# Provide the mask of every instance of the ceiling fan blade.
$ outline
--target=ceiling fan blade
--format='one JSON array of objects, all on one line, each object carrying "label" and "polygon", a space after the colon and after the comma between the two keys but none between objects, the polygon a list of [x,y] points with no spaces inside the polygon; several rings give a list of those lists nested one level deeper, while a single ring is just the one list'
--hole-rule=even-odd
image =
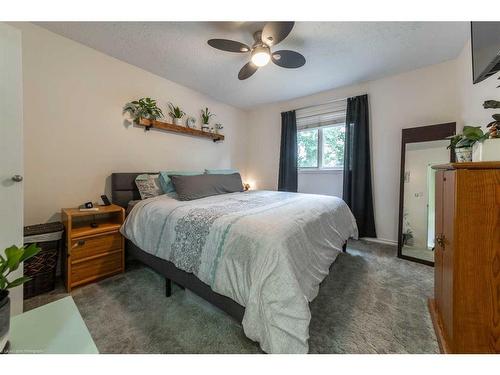
[{"label": "ceiling fan blade", "polygon": [[238,42],[236,41],[224,39],[210,39],[207,43],[214,48],[225,51],[239,53],[246,53],[250,51],[250,47],[243,43]]},{"label": "ceiling fan blade", "polygon": [[262,31],[262,41],[269,46],[275,45],[279,43],[287,37],[293,28],[295,22],[268,22],[264,27]]},{"label": "ceiling fan blade", "polygon": [[249,62],[243,66],[239,72],[238,75],[239,80],[244,80],[248,78],[254,74],[258,69],[258,67],[251,62]]},{"label": "ceiling fan blade", "polygon": [[304,65],[306,61],[305,57],[301,54],[297,52],[289,50],[281,50],[279,51],[273,52],[271,58],[274,63],[279,66],[285,68],[298,68]]}]

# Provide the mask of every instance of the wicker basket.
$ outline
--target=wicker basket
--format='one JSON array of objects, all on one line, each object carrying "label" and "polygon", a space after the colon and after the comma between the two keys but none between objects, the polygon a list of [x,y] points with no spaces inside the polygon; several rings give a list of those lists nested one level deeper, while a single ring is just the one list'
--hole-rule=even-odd
[{"label": "wicker basket", "polygon": [[24,275],[32,278],[24,284],[24,298],[26,299],[55,289],[57,263],[61,246],[61,239],[64,228],[61,222],[52,223],[29,226],[24,228],[24,240],[25,244],[35,243],[42,249],[38,254],[25,262],[24,267]]}]

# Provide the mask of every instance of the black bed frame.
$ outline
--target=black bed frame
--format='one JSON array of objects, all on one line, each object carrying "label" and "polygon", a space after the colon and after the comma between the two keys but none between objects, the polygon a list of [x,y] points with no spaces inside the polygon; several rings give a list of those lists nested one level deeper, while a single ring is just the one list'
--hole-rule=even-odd
[{"label": "black bed frame", "polygon": [[[172,291],[172,282],[183,288],[187,288],[191,291],[225,312],[241,323],[245,311],[244,307],[231,299],[215,292],[206,284],[197,278],[194,274],[186,272],[176,267],[173,263],[150,254],[141,249],[129,240],[125,240],[125,248],[128,255],[143,263],[165,277],[166,283],[166,296],[170,298]],[[135,178],[140,174],[147,174],[152,172],[140,172],[136,173],[113,173],[111,176],[112,202],[126,209],[130,201],[135,200],[139,200],[140,196],[135,183]],[[346,252],[346,244],[344,244],[343,251]]]}]

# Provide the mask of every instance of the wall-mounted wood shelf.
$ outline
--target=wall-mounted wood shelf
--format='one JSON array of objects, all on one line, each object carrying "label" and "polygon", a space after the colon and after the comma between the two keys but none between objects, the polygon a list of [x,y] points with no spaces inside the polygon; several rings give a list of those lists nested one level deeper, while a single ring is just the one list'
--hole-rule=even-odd
[{"label": "wall-mounted wood shelf", "polygon": [[214,142],[221,141],[225,139],[224,135],[213,133],[203,131],[186,127],[158,121],[140,118],[138,125],[143,126],[147,129],[154,128],[162,130],[195,136],[208,138],[213,140]]}]

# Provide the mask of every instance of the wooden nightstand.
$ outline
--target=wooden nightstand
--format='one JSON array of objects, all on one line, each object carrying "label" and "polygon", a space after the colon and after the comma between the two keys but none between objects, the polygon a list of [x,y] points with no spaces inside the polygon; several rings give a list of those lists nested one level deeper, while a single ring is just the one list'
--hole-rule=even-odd
[{"label": "wooden nightstand", "polygon": [[[77,208],[62,209],[62,220],[66,230],[65,248],[63,260],[65,284],[68,292],[74,287],[89,283],[124,271],[124,239],[119,231],[125,217],[125,212],[122,207],[115,205],[99,206],[99,211],[81,211]],[[98,224],[94,228],[92,224]]]}]

